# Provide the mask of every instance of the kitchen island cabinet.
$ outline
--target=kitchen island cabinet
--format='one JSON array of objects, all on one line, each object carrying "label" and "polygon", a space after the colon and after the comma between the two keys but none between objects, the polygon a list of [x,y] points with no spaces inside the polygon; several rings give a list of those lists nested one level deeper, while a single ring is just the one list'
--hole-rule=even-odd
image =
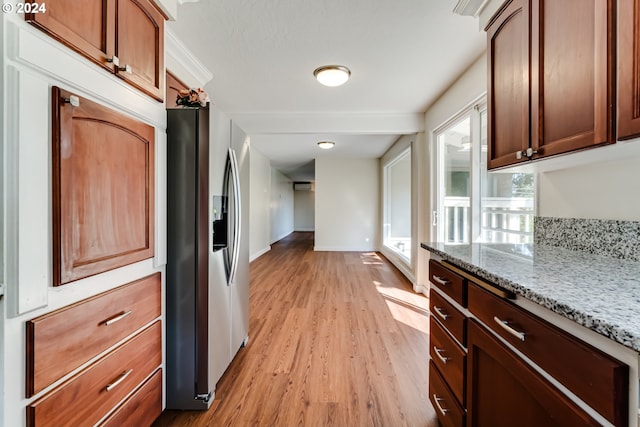
[{"label": "kitchen island cabinet", "polygon": [[471,321],[469,325],[469,352],[468,407],[469,427],[510,427],[516,425],[520,427],[534,427],[599,426],[600,424],[582,410],[493,336],[476,321]]},{"label": "kitchen island cabinet", "polygon": [[[636,326],[638,305],[640,265],[636,262],[612,258],[547,246],[524,244],[491,244],[447,245],[439,243],[423,243],[422,247],[432,252],[429,265],[438,265],[467,280],[467,307],[462,307],[435,285],[430,292],[448,304],[435,303],[446,316],[453,306],[466,318],[466,368],[464,385],[467,426],[530,425],[575,425],[638,426],[638,404],[640,335]],[[435,377],[434,390],[444,377],[450,395],[454,396],[455,381],[442,375]],[[437,312],[432,308],[432,317],[437,319]],[[432,354],[432,366],[437,357]],[[442,399],[449,400],[444,392]]]}]

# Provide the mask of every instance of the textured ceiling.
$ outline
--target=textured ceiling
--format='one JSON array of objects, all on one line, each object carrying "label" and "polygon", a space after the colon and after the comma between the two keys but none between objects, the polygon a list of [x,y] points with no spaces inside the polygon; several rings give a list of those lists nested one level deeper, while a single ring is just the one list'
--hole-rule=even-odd
[{"label": "textured ceiling", "polygon": [[[179,6],[178,21],[168,23],[169,27],[215,76],[206,88],[218,108],[227,113],[251,136],[252,146],[271,159],[273,165],[286,172],[308,163],[319,154],[315,141],[328,137],[336,140],[337,149],[330,155],[370,157],[379,157],[399,135],[422,131],[424,110],[485,50],[485,35],[479,31],[476,19],[452,14],[455,0],[205,0]],[[348,65],[352,72],[352,79],[342,87],[328,88],[317,83],[311,73],[316,67],[328,64]]]}]

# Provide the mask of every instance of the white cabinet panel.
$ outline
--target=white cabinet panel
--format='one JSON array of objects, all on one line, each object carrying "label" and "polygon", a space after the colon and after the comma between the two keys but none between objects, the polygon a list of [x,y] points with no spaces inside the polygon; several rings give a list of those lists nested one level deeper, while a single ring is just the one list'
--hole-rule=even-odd
[{"label": "white cabinet panel", "polygon": [[14,90],[7,96],[7,104],[13,107],[7,111],[8,127],[7,150],[15,155],[6,157],[11,160],[7,166],[5,179],[7,184],[7,263],[9,267],[7,271],[7,296],[9,300],[9,316],[15,316],[45,306],[47,302],[47,288],[51,281],[50,272],[50,179],[49,107],[50,103],[48,83],[31,74],[10,68],[9,79]]}]

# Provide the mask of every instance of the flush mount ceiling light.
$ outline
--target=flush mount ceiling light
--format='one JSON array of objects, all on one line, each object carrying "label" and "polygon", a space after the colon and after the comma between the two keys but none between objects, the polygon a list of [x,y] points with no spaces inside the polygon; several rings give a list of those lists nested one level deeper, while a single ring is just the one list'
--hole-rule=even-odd
[{"label": "flush mount ceiling light", "polygon": [[334,147],[335,143],[332,141],[321,141],[317,143],[318,146],[323,149],[330,149]]},{"label": "flush mount ceiling light", "polygon": [[317,80],[323,85],[332,87],[339,86],[345,83],[349,78],[351,74],[350,70],[347,67],[339,65],[328,65],[317,68],[313,73]]}]

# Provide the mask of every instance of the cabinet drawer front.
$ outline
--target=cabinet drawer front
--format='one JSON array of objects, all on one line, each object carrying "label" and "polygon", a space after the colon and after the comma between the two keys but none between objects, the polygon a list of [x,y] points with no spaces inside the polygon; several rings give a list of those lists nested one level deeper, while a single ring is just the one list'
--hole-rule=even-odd
[{"label": "cabinet drawer front", "polygon": [[27,407],[27,423],[30,427],[90,426],[95,424],[156,369],[161,365],[161,323],[158,321],[97,362],[56,389]]},{"label": "cabinet drawer front", "polygon": [[430,292],[430,309],[432,316],[436,318],[463,346],[466,346],[466,325],[467,319],[465,315],[458,310],[435,291],[432,289]]},{"label": "cabinet drawer front", "polygon": [[84,363],[96,356],[154,319],[161,315],[161,297],[160,272],[152,275],[102,294],[26,322],[27,328],[27,397],[32,396]]},{"label": "cabinet drawer front", "polygon": [[[469,289],[469,310],[502,337],[615,425],[623,425],[628,417],[628,366],[614,359],[541,319],[508,302],[502,300],[471,283]],[[522,338],[515,337],[505,326],[523,334]]]},{"label": "cabinet drawer front", "polygon": [[150,379],[149,379],[106,420],[101,425],[101,427],[127,427],[150,426],[162,412],[162,370],[158,369]]},{"label": "cabinet drawer front", "polygon": [[439,373],[432,361],[429,368],[429,398],[435,410],[442,427],[460,427],[464,426],[464,411],[448,388],[444,380]]},{"label": "cabinet drawer front", "polygon": [[435,260],[429,260],[429,277],[431,282],[457,302],[463,307],[467,307],[467,280],[451,271]]},{"label": "cabinet drawer front", "polygon": [[430,353],[431,359],[437,367],[444,378],[457,398],[459,402],[464,403],[464,380],[466,368],[466,354],[434,319],[435,318],[431,317],[430,324]]}]

